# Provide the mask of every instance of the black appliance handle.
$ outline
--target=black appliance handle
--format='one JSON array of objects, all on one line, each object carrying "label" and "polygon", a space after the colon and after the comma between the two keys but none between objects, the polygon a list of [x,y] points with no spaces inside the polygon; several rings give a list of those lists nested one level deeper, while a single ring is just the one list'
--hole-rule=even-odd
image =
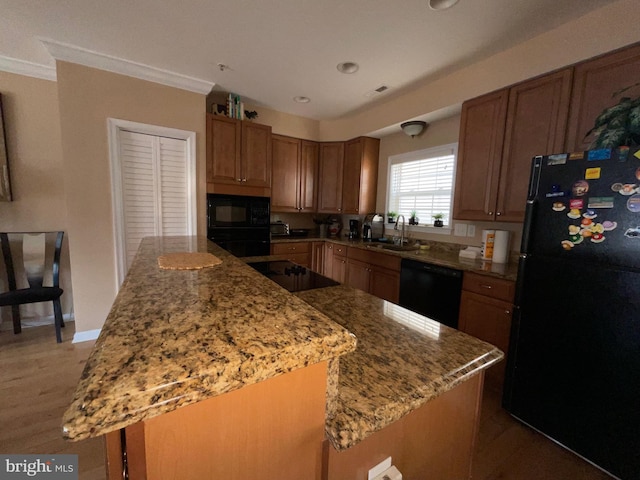
[{"label": "black appliance handle", "polygon": [[525,212],[525,218],[523,228],[521,247],[521,253],[530,253],[530,249],[533,241],[533,224],[535,223],[535,219],[538,206],[538,201],[537,199],[540,174],[543,158],[542,156],[537,156],[532,159],[532,162],[530,180]]}]

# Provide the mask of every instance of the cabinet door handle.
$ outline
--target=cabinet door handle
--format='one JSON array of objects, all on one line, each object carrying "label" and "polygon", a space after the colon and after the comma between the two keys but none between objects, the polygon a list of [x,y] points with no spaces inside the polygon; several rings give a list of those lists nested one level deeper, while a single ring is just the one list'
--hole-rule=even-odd
[{"label": "cabinet door handle", "polygon": [[245,182],[248,180],[245,178],[243,178],[242,181]]},{"label": "cabinet door handle", "polygon": [[496,216],[501,216],[501,212],[496,212]]},{"label": "cabinet door handle", "polygon": [[243,180],[240,178],[238,178],[237,181],[240,182]]},{"label": "cabinet door handle", "polygon": [[343,210],[340,208],[337,209],[339,213],[340,212]]},{"label": "cabinet door handle", "polygon": [[505,314],[507,314],[507,315],[511,313],[510,310],[505,310]]},{"label": "cabinet door handle", "polygon": [[481,287],[487,289],[492,289],[492,286],[487,284],[480,284]]},{"label": "cabinet door handle", "polygon": [[489,216],[493,216],[493,212],[488,212],[488,214]]}]

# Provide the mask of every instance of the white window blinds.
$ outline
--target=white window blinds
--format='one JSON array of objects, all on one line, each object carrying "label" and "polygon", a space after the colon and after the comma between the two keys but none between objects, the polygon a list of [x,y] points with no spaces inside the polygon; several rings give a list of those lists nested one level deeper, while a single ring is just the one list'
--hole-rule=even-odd
[{"label": "white window blinds", "polygon": [[443,213],[443,224],[449,225],[450,221],[453,185],[457,144],[444,146],[393,156],[390,161],[388,201],[388,210],[404,215],[408,220],[414,210],[421,224],[433,224],[433,214]]},{"label": "white window blinds", "polygon": [[125,241],[126,269],[130,267],[141,239],[146,236],[189,235],[189,222],[190,214],[186,141],[137,133],[121,130],[119,136]]}]

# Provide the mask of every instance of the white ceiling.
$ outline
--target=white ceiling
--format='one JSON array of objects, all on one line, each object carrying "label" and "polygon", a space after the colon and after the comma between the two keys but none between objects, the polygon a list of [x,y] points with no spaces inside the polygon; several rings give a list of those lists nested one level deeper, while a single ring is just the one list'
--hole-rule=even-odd
[{"label": "white ceiling", "polygon": [[[56,65],[38,38],[45,38],[146,65],[215,83],[217,89],[239,93],[246,102],[318,120],[338,118],[408,90],[434,77],[471,63],[531,38],[615,0],[461,0],[451,9],[439,12],[429,9],[427,0],[16,0],[0,0],[0,55],[49,66]],[[336,64],[345,61],[357,62],[361,69],[353,75],[339,74]],[[382,85],[391,87],[387,93],[370,98],[364,95]],[[311,97],[309,104],[295,104],[292,99],[299,95]],[[227,64],[231,69],[220,72],[217,63]]]}]

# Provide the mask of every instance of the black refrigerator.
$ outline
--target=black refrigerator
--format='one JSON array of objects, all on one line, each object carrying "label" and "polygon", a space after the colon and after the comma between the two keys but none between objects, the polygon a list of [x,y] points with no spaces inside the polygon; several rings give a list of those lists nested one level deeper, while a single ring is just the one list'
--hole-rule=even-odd
[{"label": "black refrigerator", "polygon": [[640,479],[640,149],[622,147],[618,149],[595,150],[537,157],[533,159],[519,264],[515,305],[508,356],[503,405],[512,415],[614,476],[623,479]]}]

